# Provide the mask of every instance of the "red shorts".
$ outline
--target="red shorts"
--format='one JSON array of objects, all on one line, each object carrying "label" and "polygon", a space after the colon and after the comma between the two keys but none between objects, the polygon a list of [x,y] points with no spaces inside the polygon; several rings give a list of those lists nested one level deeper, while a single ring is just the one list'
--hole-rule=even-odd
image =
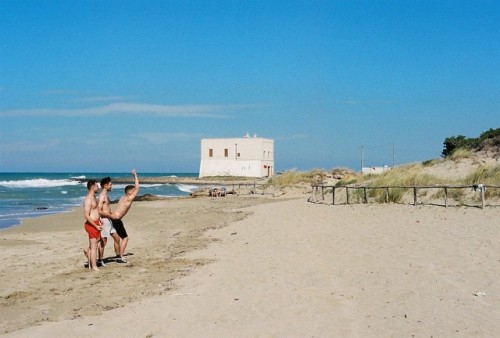
[{"label": "red shorts", "polygon": [[[93,238],[100,239],[101,235],[100,236],[100,231],[94,226],[86,222],[85,225],[85,230],[87,231],[89,238]],[[100,221],[99,220],[95,220],[94,222],[96,225],[100,225]]]}]

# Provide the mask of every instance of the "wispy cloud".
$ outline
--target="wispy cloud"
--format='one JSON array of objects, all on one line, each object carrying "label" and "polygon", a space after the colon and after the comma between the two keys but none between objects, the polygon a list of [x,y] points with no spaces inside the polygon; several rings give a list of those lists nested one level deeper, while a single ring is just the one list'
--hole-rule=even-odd
[{"label": "wispy cloud", "polygon": [[126,99],[125,97],[119,96],[93,96],[95,97],[91,97],[81,98],[75,99],[75,101],[80,102],[95,102],[93,103],[100,102],[106,102],[121,101],[125,101]]},{"label": "wispy cloud", "polygon": [[232,117],[228,113],[246,109],[255,106],[242,104],[222,105],[166,105],[135,103],[113,103],[111,104],[85,108],[67,109],[54,109],[50,108],[28,109],[20,109],[0,111],[0,115],[7,116],[36,116],[40,117],[51,116],[62,116],[66,117],[87,116],[102,116],[114,114],[143,115],[145,114],[168,117],[179,117],[228,118]]},{"label": "wispy cloud", "polygon": [[152,132],[150,133],[142,133],[137,135],[137,137],[141,138],[148,141],[152,143],[156,143],[156,144],[169,142],[174,141],[183,140],[200,139],[202,134],[179,133],[164,133]]}]

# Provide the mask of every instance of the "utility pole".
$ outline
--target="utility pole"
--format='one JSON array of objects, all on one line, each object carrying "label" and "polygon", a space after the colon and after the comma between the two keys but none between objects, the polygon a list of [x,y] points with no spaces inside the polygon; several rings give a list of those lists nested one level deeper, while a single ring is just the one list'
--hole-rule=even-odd
[{"label": "utility pole", "polygon": [[364,147],[365,146],[361,145],[361,172],[362,174],[363,166],[363,161],[364,151]]},{"label": "utility pole", "polygon": [[392,165],[393,169],[395,165],[395,146],[393,142],[392,144]]}]

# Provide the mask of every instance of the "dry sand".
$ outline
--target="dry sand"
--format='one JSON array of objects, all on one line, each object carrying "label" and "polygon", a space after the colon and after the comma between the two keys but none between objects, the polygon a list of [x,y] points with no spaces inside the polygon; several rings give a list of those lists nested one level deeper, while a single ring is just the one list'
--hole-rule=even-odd
[{"label": "dry sand", "polygon": [[[500,207],[479,208],[396,205],[343,205],[331,206],[308,203],[306,194],[296,198],[229,195],[223,198],[193,198],[135,203],[124,221],[130,235],[128,265],[111,262],[96,273],[86,271],[81,250],[87,243],[81,208],[65,214],[27,220],[20,226],[0,231],[0,306],[1,332],[8,337],[85,337],[133,336],[137,337],[495,337],[500,331]],[[110,242],[105,252],[110,256],[113,250]]]}]

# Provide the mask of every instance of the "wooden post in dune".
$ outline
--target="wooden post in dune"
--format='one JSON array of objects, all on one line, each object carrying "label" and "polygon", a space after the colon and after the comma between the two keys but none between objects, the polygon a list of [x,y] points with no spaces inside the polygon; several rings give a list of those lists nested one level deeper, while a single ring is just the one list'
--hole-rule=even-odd
[{"label": "wooden post in dune", "polygon": [[413,187],[414,201],[414,205],[417,206],[417,188],[415,187]]},{"label": "wooden post in dune", "polygon": [[346,203],[349,204],[349,198],[348,187],[346,187]]},{"label": "wooden post in dune", "polygon": [[448,205],[448,188],[446,187],[444,187],[445,197],[445,207],[449,206]]},{"label": "wooden post in dune", "polygon": [[367,196],[367,188],[365,187],[363,187],[364,193],[364,203],[366,204],[368,203]]},{"label": "wooden post in dune", "polygon": [[385,197],[384,199],[387,204],[389,201],[389,187],[386,187],[385,190]]},{"label": "wooden post in dune", "polygon": [[335,205],[335,187],[332,187],[332,205]]}]

